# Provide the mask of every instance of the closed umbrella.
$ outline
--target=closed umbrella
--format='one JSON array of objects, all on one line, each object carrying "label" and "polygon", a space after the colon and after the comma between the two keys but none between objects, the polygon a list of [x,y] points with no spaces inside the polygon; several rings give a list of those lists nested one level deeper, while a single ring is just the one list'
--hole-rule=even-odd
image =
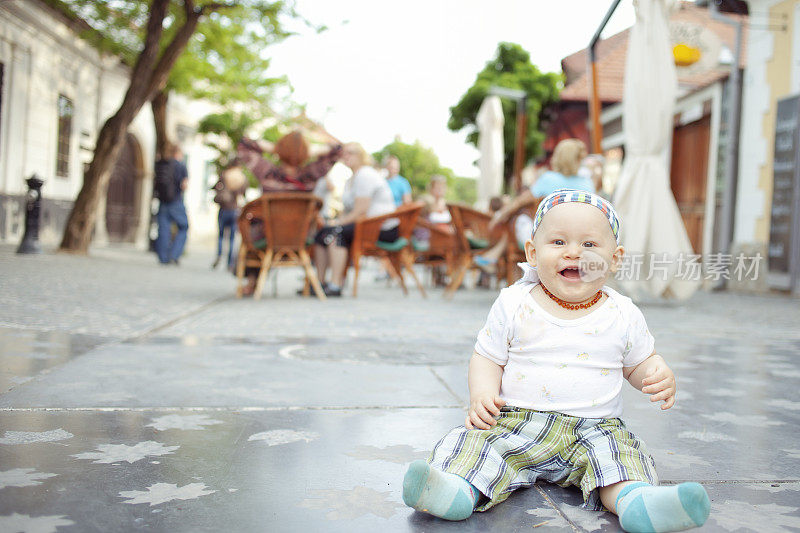
[{"label": "closed umbrella", "polygon": [[700,280],[684,276],[679,270],[680,260],[692,255],[692,248],[670,187],[668,171],[667,152],[673,121],[673,111],[677,90],[677,82],[668,29],[668,18],[673,0],[637,0],[636,5],[636,22],[631,31],[628,45],[623,98],[623,123],[626,153],[621,174],[614,195],[614,203],[622,220],[622,242],[630,259],[629,270],[622,273],[621,287],[633,297],[647,294],[657,297],[686,299],[699,287]]},{"label": "closed umbrella", "polygon": [[501,102],[499,96],[489,96],[484,99],[476,118],[479,130],[479,141],[478,146],[480,153],[479,165],[480,175],[477,190],[477,206],[486,209],[491,198],[502,194],[504,159],[503,130],[504,120]]}]

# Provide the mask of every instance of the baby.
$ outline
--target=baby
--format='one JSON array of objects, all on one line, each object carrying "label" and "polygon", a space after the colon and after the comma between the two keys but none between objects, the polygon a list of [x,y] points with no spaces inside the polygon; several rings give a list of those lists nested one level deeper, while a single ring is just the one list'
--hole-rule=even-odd
[{"label": "baby", "polygon": [[668,410],[676,401],[675,375],[654,349],[654,340],[639,309],[628,299],[603,284],[620,265],[625,250],[619,244],[619,221],[613,206],[599,196],[582,191],[559,190],[542,199],[535,215],[532,238],[525,243],[527,262],[523,279],[502,291],[492,307],[485,326],[479,333],[469,367],[470,408],[464,426],[453,429],[437,443],[428,461],[412,462],[403,482],[403,501],[412,508],[449,520],[465,520],[474,510],[483,511],[506,499],[513,490],[544,480],[565,486],[580,486],[586,509],[607,509],[619,516],[621,527],[627,531],[677,531],[702,525],[709,515],[710,503],[706,490],[698,483],[684,483],[674,486],[659,486],[654,463],[643,442],[627,429],[621,417],[623,378]]}]

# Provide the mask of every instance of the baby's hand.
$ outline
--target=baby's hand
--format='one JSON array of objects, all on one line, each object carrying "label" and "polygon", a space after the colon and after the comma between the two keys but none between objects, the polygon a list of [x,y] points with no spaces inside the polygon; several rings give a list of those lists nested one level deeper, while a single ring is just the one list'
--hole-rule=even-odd
[{"label": "baby's hand", "polygon": [[465,427],[468,429],[488,429],[497,424],[495,417],[500,415],[500,407],[506,406],[506,402],[496,395],[489,394],[485,394],[471,401],[469,413],[465,421]]},{"label": "baby's hand", "polygon": [[664,410],[671,408],[674,404],[676,400],[676,382],[674,374],[668,366],[663,361],[651,369],[642,381],[642,392],[650,395],[650,402],[664,401],[660,408]]}]

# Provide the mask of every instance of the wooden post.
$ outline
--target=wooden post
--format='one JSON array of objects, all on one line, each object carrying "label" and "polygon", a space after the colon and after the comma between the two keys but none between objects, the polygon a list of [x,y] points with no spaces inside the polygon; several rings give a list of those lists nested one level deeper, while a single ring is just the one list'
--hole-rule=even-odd
[{"label": "wooden post", "polygon": [[590,84],[591,92],[589,104],[591,123],[591,153],[598,154],[602,154],[602,144],[603,132],[602,125],[600,121],[600,111],[601,107],[598,88],[598,76],[596,62],[592,59],[590,62]]},{"label": "wooden post", "polygon": [[527,126],[527,98],[523,97],[517,100],[517,118],[513,173],[513,190],[518,195],[522,188],[522,183],[521,174],[525,159],[525,142]]},{"label": "wooden post", "polygon": [[600,104],[598,86],[598,76],[596,64],[596,60],[595,47],[600,38],[601,33],[620,2],[620,0],[613,0],[611,5],[600,25],[593,36],[587,49],[588,53],[589,84],[590,86],[589,105],[591,132],[591,152],[599,154],[602,153],[602,126],[600,122]]}]

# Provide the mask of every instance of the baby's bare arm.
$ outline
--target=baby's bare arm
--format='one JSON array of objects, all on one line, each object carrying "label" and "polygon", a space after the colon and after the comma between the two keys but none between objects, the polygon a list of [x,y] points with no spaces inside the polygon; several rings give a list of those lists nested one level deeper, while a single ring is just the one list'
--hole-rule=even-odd
[{"label": "baby's bare arm", "polygon": [[469,367],[470,409],[465,421],[465,426],[469,429],[488,429],[496,424],[495,416],[500,414],[499,408],[506,404],[499,396],[500,386],[504,368],[483,356],[473,352]]},{"label": "baby's bare arm", "polygon": [[662,401],[661,410],[668,409],[673,406],[676,400],[676,382],[674,374],[661,356],[654,352],[647,359],[634,367],[623,367],[623,376],[637,389],[650,396],[650,402]]}]

